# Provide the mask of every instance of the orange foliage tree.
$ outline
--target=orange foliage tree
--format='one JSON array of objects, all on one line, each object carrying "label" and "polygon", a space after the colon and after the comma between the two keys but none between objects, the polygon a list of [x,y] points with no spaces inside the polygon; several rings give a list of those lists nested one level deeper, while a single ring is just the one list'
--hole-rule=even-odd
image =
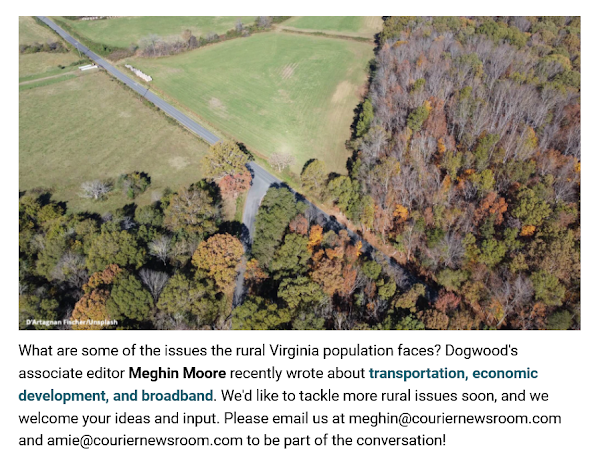
[{"label": "orange foliage tree", "polygon": [[74,330],[100,330],[107,326],[96,324],[92,321],[101,321],[108,320],[109,316],[106,307],[106,303],[110,295],[110,291],[108,287],[113,283],[115,279],[123,270],[116,264],[111,264],[102,271],[94,273],[83,287],[84,293],[83,297],[76,303],[70,320],[74,322],[73,327]]},{"label": "orange foliage tree", "polygon": [[224,176],[218,183],[223,198],[230,198],[235,199],[242,193],[250,188],[252,178],[250,172],[246,169],[241,173],[237,173]]},{"label": "orange foliage tree", "polygon": [[244,253],[244,248],[241,242],[236,238],[228,234],[216,234],[200,244],[192,257],[192,263],[200,270],[205,272],[208,276],[214,280],[216,285],[221,291],[226,292],[230,290],[236,276],[236,268],[240,261]]}]

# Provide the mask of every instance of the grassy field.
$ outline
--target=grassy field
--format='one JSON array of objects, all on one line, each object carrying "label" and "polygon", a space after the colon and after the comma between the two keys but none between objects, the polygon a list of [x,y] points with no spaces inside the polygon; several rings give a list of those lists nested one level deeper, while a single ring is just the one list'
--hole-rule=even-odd
[{"label": "grassy field", "polygon": [[192,16],[169,16],[165,17],[155,16],[148,16],[144,17],[122,17],[91,21],[67,20],[61,17],[59,18],[66,22],[82,35],[96,42],[116,47],[125,48],[132,44],[138,44],[140,39],[151,34],[155,34],[167,40],[181,36],[182,32],[189,28],[196,37],[214,32],[218,34],[222,34],[235,27],[238,18],[245,24],[253,22],[257,17],[217,16],[208,16],[204,17]]},{"label": "grassy field", "polygon": [[48,42],[55,42],[59,38],[50,29],[39,25],[31,16],[19,16],[19,44],[32,44],[36,42],[42,44]]},{"label": "grassy field", "polygon": [[299,172],[306,161],[313,158],[323,159],[331,170],[345,173],[345,165],[348,154],[344,142],[349,137],[353,114],[366,81],[366,67],[373,54],[371,45],[358,42],[277,32],[256,34],[248,38],[229,41],[175,56],[153,59],[132,59],[127,61],[153,77],[153,85],[221,130],[266,156],[279,151],[291,153],[298,159],[293,171]]},{"label": "grassy field", "polygon": [[152,178],[151,188],[138,199],[139,204],[149,203],[153,192],[160,192],[166,187],[176,188],[197,181],[202,177],[198,164],[208,148],[194,136],[181,128],[169,124],[161,114],[145,105],[129,91],[114,82],[103,72],[92,73],[19,92],[19,110],[20,166],[19,175],[20,191],[38,187],[52,189],[54,199],[67,201],[70,210],[104,212],[130,202],[121,192],[113,192],[106,202],[94,202],[79,197],[80,186],[82,182],[99,178],[110,178],[135,170],[147,172]]},{"label": "grassy field", "polygon": [[[67,53],[52,53],[42,52],[30,54],[19,54],[19,78],[33,79],[59,73],[66,72],[61,67],[69,68],[69,65],[81,59],[76,52],[70,51]],[[32,44],[36,42],[40,43],[61,41],[61,39],[48,28],[42,26],[35,22],[33,18],[28,16],[19,16],[19,44]]]},{"label": "grassy field", "polygon": [[287,28],[300,29],[310,31],[332,33],[338,33],[343,35],[373,38],[375,34],[381,31],[383,21],[381,17],[347,16],[301,16],[297,17],[293,17],[283,23],[282,26]]},{"label": "grassy field", "polygon": [[74,72],[69,72],[61,75],[42,78],[31,81],[27,81],[19,85],[19,92],[39,87],[42,87],[48,85],[52,85],[61,82],[79,77],[82,75]]}]

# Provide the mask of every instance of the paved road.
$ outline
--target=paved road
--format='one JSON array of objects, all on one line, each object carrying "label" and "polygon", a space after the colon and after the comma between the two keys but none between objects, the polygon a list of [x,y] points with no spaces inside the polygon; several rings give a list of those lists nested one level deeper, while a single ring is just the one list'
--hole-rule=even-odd
[{"label": "paved road", "polygon": [[[306,213],[307,217],[327,230],[339,231],[345,229],[354,242],[362,241],[362,253],[375,259],[377,250],[356,233],[348,229],[331,216],[307,200],[300,194],[289,187],[279,179],[254,162],[250,162],[246,165],[252,173],[252,185],[248,193],[243,215],[243,240],[246,251],[250,251],[254,236],[254,229],[256,217],[263,198],[270,187],[276,185],[287,188],[295,194],[298,201],[304,202],[308,207]],[[243,276],[245,269],[245,260],[237,277],[233,301],[235,307],[243,302],[245,289]],[[407,271],[395,261],[382,254],[384,258],[393,268],[402,272],[408,283],[416,283],[415,279],[409,275]]]},{"label": "paved road", "polygon": [[191,131],[195,133],[210,144],[214,144],[220,140],[217,136],[212,133],[207,129],[190,118],[169,104],[145,87],[137,82],[127,75],[116,68],[73,38],[48,18],[43,16],[38,16],[38,18],[59,34],[62,38],[86,55],[93,61],[119,80],[154,104],[170,116],[177,120],[183,125]]},{"label": "paved road", "polygon": [[[204,127],[191,119],[142,85],[138,83],[80,43],[49,19],[43,16],[37,17],[50,27],[64,39],[116,78],[147,99],[211,145],[221,140]],[[254,237],[254,226],[257,213],[261,202],[269,187],[273,185],[279,185],[288,188],[281,180],[271,174],[254,162],[247,164],[253,175],[252,185],[248,193],[243,215],[243,225],[245,232],[243,239],[245,248],[248,252]],[[338,232],[343,229],[348,230],[349,236],[356,242],[361,240],[363,245],[362,252],[367,255],[374,256],[376,249],[355,233],[349,230],[316,206],[308,201],[294,190],[289,189],[296,194],[298,200],[308,204],[307,214],[311,219],[325,228]],[[245,260],[237,278],[234,296],[234,306],[240,304],[244,295],[243,277],[245,269]],[[396,262],[386,256],[386,261],[395,268],[403,270]]]}]

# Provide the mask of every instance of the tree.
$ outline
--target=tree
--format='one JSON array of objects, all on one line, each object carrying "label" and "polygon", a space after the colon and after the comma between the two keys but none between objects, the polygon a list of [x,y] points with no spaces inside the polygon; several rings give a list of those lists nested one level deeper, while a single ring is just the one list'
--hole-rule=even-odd
[{"label": "tree", "polygon": [[96,200],[103,200],[106,196],[112,189],[111,183],[107,181],[102,181],[98,179],[92,181],[88,181],[81,184],[81,197]]},{"label": "tree", "polygon": [[495,239],[491,239],[487,240],[484,240],[481,246],[478,260],[483,263],[490,267],[494,267],[502,261],[506,253],[506,247],[504,243]]},{"label": "tree", "polygon": [[165,266],[165,264],[170,254],[172,245],[171,240],[168,236],[164,235],[158,235],[155,239],[148,243],[149,254],[161,260]]},{"label": "tree", "polygon": [[106,303],[110,295],[109,291],[105,289],[96,289],[87,293],[76,303],[71,316],[71,321],[75,323],[72,327],[75,330],[99,330],[109,327],[106,325],[96,324],[93,322],[101,322],[109,319],[109,315],[106,307]]},{"label": "tree", "polygon": [[361,268],[366,277],[372,280],[376,281],[381,273],[382,269],[381,265],[376,262],[371,260],[366,260],[363,264]]},{"label": "tree", "polygon": [[152,295],[155,303],[157,302],[162,291],[167,283],[169,279],[169,275],[167,273],[144,268],[139,271],[139,275],[142,282],[145,285]]},{"label": "tree", "polygon": [[293,165],[295,161],[295,159],[292,155],[288,153],[276,152],[271,155],[270,160],[270,165],[279,172],[281,172],[285,169]]},{"label": "tree", "polygon": [[293,233],[290,233],[285,236],[283,244],[276,251],[273,259],[270,264],[270,269],[275,279],[281,279],[285,277],[290,277],[296,275],[300,275],[306,272],[308,260],[312,257],[308,249],[308,239],[304,236]]},{"label": "tree", "polygon": [[561,311],[556,311],[548,318],[546,326],[547,330],[568,330],[572,323],[572,315],[567,311],[563,310]]},{"label": "tree", "polygon": [[243,32],[243,24],[240,19],[237,19],[236,22],[235,27],[235,31],[239,34]]},{"label": "tree", "polygon": [[156,56],[156,48],[159,42],[162,40],[161,37],[156,34],[150,34],[140,40],[141,48],[146,49],[151,52],[153,56]]},{"label": "tree", "polygon": [[397,297],[394,301],[394,306],[398,308],[408,309],[414,312],[417,302],[418,298],[425,295],[425,286],[422,284],[414,284],[410,290]]},{"label": "tree", "polygon": [[291,315],[287,309],[278,308],[277,305],[257,296],[251,296],[245,300],[243,304],[237,307],[233,314],[232,329],[237,330],[277,330],[281,329],[291,321]]},{"label": "tree", "polygon": [[319,225],[313,225],[310,230],[309,238],[307,244],[308,250],[312,253],[315,247],[319,247],[323,239],[323,227]]},{"label": "tree", "polygon": [[151,180],[147,173],[135,171],[131,173],[121,175],[117,181],[117,187],[122,189],[123,192],[128,198],[133,199],[145,191],[150,186]]},{"label": "tree", "polygon": [[291,232],[296,233],[302,235],[307,235],[308,231],[309,222],[305,216],[298,214],[289,224],[289,228]]},{"label": "tree", "polygon": [[209,152],[201,161],[202,166],[202,170],[206,177],[219,180],[228,175],[244,174],[247,170],[245,166],[249,160],[249,156],[241,150],[237,143],[230,141],[222,141],[215,144],[210,147]]},{"label": "tree", "polygon": [[171,315],[184,317],[194,327],[212,326],[223,313],[225,309],[224,302],[218,298],[214,286],[211,282],[195,279],[191,279],[181,272],[177,272],[168,282],[161,294],[157,303],[157,307],[161,312],[165,312]]},{"label": "tree", "polygon": [[29,325],[28,320],[48,321],[52,321],[56,320],[58,316],[59,302],[54,298],[49,295],[45,294],[43,296],[35,295],[20,295],[19,300],[19,327],[21,330],[28,329],[53,329],[54,325],[45,325],[41,324]]},{"label": "tree", "polygon": [[220,180],[218,184],[222,195],[225,198],[230,198],[235,199],[242,193],[246,191],[250,188],[252,177],[249,171],[245,170],[243,173],[239,174],[227,175]]},{"label": "tree", "polygon": [[355,180],[354,182],[347,176],[337,176],[330,180],[327,185],[327,191],[328,195],[342,211],[346,212],[352,204],[356,203],[360,197],[359,192],[359,185]]},{"label": "tree", "polygon": [[88,269],[92,272],[102,270],[111,264],[115,264],[122,267],[136,269],[140,268],[145,263],[145,251],[138,244],[135,236],[127,231],[116,231],[108,232],[104,231],[98,236],[93,241],[88,252],[86,263]]},{"label": "tree", "polygon": [[294,320],[292,324],[292,330],[324,330],[325,323],[325,319],[317,315],[311,311],[301,312]]},{"label": "tree", "polygon": [[256,24],[259,28],[263,28],[265,29],[270,27],[272,23],[272,17],[268,16],[258,16],[256,20]]},{"label": "tree", "polygon": [[564,286],[559,281],[557,277],[543,270],[532,273],[531,278],[535,293],[536,300],[540,301],[549,306],[558,306],[562,304],[566,291]]},{"label": "tree", "polygon": [[236,269],[244,252],[244,248],[241,242],[236,238],[228,234],[217,234],[205,241],[200,243],[192,258],[192,263],[200,270],[215,281],[216,286],[224,293],[231,291],[237,273]]},{"label": "tree", "polygon": [[161,210],[156,205],[152,204],[136,208],[135,215],[135,220],[138,224],[143,225],[156,227],[160,227],[163,225],[163,221],[164,217]]},{"label": "tree", "polygon": [[217,231],[217,227],[220,220],[220,214],[219,209],[214,199],[202,184],[195,184],[187,188],[181,188],[176,195],[175,193],[171,198],[168,206],[165,211],[164,226],[172,232],[185,232],[192,235],[206,236]]},{"label": "tree", "polygon": [[518,219],[520,219],[524,225],[539,226],[545,218],[549,216],[551,212],[549,205],[542,199],[538,198],[533,190],[528,188],[523,188],[518,192],[516,205],[512,211],[512,215]]},{"label": "tree", "polygon": [[407,123],[408,127],[413,131],[418,132],[425,121],[428,117],[430,112],[430,106],[424,105],[417,108],[411,112],[408,118]]},{"label": "tree", "polygon": [[316,159],[309,162],[304,168],[301,174],[302,187],[306,189],[308,193],[320,199],[327,183],[327,176],[328,178],[326,167],[324,162]]},{"label": "tree", "polygon": [[356,126],[356,136],[360,137],[364,136],[367,132],[374,118],[374,112],[372,104],[370,99],[366,99],[362,105],[361,113]]},{"label": "tree", "polygon": [[299,276],[294,278],[290,277],[283,280],[280,285],[278,291],[278,297],[283,300],[287,307],[291,310],[293,314],[298,314],[298,312],[312,312],[323,302],[328,298],[317,283],[312,281],[307,276]]},{"label": "tree", "polygon": [[106,308],[108,313],[111,318],[116,319],[128,324],[145,321],[149,319],[153,308],[154,301],[150,293],[144,288],[139,280],[134,275],[127,273],[122,273],[115,279],[110,292],[110,296],[106,302]]},{"label": "tree", "polygon": [[449,322],[449,317],[445,314],[436,310],[429,310],[421,311],[418,315],[424,324],[427,329],[434,330],[447,330]]},{"label": "tree", "polygon": [[301,213],[302,207],[297,204],[293,193],[284,188],[276,188],[272,187],[267,192],[262,202],[257,215],[255,226],[255,235],[254,242],[252,246],[252,253],[262,267],[267,267],[273,258],[275,251],[281,242],[287,227],[290,222],[297,214]]},{"label": "tree", "polygon": [[339,258],[334,256],[333,253],[326,253],[322,250],[319,250],[313,257],[313,261],[312,270],[310,274],[312,280],[320,284],[327,295],[332,296],[342,288],[344,281],[342,274],[343,263]]}]

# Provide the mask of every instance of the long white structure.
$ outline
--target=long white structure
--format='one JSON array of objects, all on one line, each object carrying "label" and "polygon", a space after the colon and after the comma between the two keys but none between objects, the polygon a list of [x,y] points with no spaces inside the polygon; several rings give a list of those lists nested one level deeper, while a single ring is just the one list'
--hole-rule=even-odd
[{"label": "long white structure", "polygon": [[152,81],[152,78],[148,75],[147,75],[138,69],[128,64],[126,64],[125,67],[130,70],[139,77],[148,82]]}]

